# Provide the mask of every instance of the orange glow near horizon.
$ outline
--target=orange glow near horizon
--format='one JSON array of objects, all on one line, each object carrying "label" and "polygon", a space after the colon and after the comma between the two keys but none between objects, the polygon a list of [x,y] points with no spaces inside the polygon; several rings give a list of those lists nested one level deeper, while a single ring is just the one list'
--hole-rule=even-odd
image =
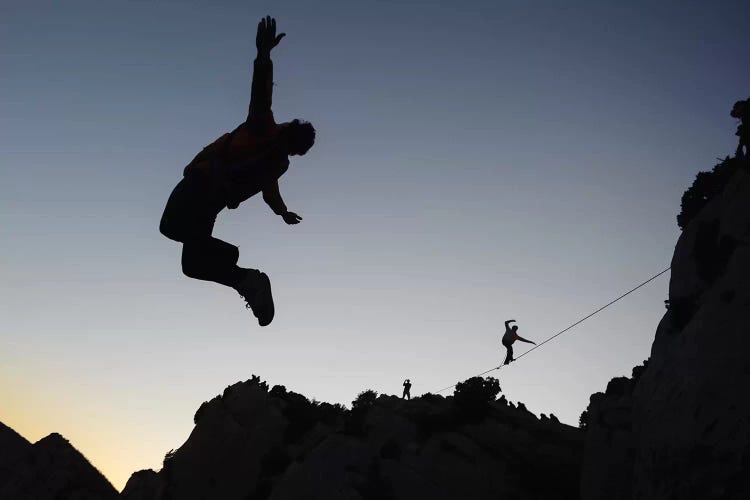
[{"label": "orange glow near horizon", "polygon": [[[158,471],[161,467],[161,458],[166,452],[182,443],[192,427],[192,422],[183,430],[154,418],[153,424],[162,426],[162,431],[152,433],[145,425],[134,425],[127,415],[116,415],[112,410],[113,406],[105,401],[93,408],[90,395],[77,389],[79,385],[62,377],[54,391],[44,391],[45,384],[35,381],[31,375],[21,383],[15,384],[0,383],[0,401],[4,401],[0,413],[0,421],[33,444],[52,433],[60,434],[92,464],[118,491],[122,491],[130,476],[138,470],[151,469]],[[3,372],[2,381],[13,380]],[[163,433],[166,427],[176,432]],[[49,425],[54,421],[54,429]]]}]

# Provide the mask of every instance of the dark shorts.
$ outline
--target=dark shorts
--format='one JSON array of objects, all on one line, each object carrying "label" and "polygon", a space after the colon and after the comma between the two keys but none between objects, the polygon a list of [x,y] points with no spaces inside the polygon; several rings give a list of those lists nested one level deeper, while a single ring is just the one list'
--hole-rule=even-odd
[{"label": "dark shorts", "polygon": [[226,205],[218,189],[208,176],[199,173],[186,175],[176,186],[169,197],[160,222],[160,230],[163,235],[178,242],[211,236],[217,215]]}]

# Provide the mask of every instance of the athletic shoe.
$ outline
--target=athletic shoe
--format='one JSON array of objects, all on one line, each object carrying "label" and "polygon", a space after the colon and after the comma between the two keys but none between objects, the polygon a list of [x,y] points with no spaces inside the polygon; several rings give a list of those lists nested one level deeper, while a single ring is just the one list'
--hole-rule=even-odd
[{"label": "athletic shoe", "polygon": [[272,295],[270,281],[266,274],[256,270],[248,270],[246,276],[236,289],[246,302],[246,308],[251,309],[260,326],[267,326],[273,319],[275,310]]}]

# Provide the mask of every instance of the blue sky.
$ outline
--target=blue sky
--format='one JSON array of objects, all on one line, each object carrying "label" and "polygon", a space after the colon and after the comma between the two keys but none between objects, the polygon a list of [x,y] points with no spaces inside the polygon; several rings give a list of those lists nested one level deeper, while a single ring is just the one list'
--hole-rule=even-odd
[{"label": "blue sky", "polygon": [[[437,390],[498,364],[503,320],[517,318],[522,336],[541,341],[668,265],[679,231],[675,222],[681,195],[696,174],[735,150],[735,124],[728,114],[734,100],[749,97],[747,4],[743,2],[403,2],[399,1],[321,2],[99,2],[74,0],[63,2],[0,2],[0,419],[31,440],[60,431],[121,489],[132,470],[159,466],[164,453],[184,442],[199,404],[253,374],[320,400],[348,403],[364,388],[399,394],[403,378],[411,378],[413,395]],[[275,51],[274,111],[278,120],[309,119],[317,128],[317,143],[307,156],[295,159],[279,184],[288,206],[305,218],[299,226],[288,226],[257,198],[221,214],[214,234],[241,247],[240,265],[267,271],[273,283],[278,315],[271,326],[261,330],[234,291],[180,275],[180,246],[157,233],[160,213],[185,164],[207,144],[245,119],[258,19],[273,14],[287,36]],[[593,393],[647,357],[669,282],[665,276],[500,373],[501,385],[509,398],[573,424]]]}]

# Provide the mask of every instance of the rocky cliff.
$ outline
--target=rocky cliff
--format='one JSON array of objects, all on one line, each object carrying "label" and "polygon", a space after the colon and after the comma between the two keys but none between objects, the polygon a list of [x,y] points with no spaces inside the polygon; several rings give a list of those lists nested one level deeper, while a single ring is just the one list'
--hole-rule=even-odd
[{"label": "rocky cliff", "polygon": [[188,440],[177,450],[168,454],[161,472],[142,471],[132,476],[121,495],[128,500],[201,499],[387,499],[477,499],[514,498],[579,499],[578,484],[582,447],[581,431],[547,417],[538,418],[523,407],[509,404],[503,399],[488,403],[483,411],[460,411],[452,399],[432,395],[407,401],[391,396],[360,398],[351,409],[312,402],[279,386],[270,389],[256,378],[227,388],[222,395],[202,405],[195,417],[196,425]]},{"label": "rocky cliff", "polygon": [[63,437],[54,433],[40,440],[33,445],[6,426],[0,423],[0,499],[27,500],[104,500],[117,498],[118,494],[112,485]]},{"label": "rocky cliff", "polygon": [[650,357],[645,366],[634,369],[633,378],[612,379],[605,393],[594,394],[590,401],[581,488],[583,500],[644,498],[651,499],[750,499],[750,400],[743,396],[750,382],[750,170],[747,163],[734,158],[721,163],[713,173],[722,181],[705,193],[690,194],[701,203],[700,210],[684,221],[683,232],[676,246],[672,262],[668,309],[658,326]]}]

